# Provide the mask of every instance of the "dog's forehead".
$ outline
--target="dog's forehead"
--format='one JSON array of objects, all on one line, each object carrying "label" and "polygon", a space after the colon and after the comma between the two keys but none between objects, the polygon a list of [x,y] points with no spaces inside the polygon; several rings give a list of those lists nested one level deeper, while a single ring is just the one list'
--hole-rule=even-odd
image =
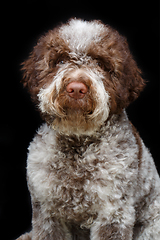
[{"label": "dog's forehead", "polygon": [[86,51],[86,50],[92,43],[94,40],[94,43],[99,42],[101,39],[103,33],[106,32],[106,28],[105,25],[97,21],[92,21],[90,22],[82,20],[72,19],[68,24],[64,25],[62,25],[59,31],[60,36],[62,37],[65,42],[67,42],[68,45],[70,49],[76,52],[81,52]]}]

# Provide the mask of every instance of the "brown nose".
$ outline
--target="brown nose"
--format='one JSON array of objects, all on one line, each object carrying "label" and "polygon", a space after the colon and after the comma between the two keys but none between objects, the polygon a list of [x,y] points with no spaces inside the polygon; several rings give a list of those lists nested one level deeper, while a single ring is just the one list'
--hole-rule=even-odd
[{"label": "brown nose", "polygon": [[67,91],[69,96],[72,98],[77,99],[82,99],[84,97],[88,90],[87,86],[84,83],[80,82],[72,82],[68,84],[66,88]]}]

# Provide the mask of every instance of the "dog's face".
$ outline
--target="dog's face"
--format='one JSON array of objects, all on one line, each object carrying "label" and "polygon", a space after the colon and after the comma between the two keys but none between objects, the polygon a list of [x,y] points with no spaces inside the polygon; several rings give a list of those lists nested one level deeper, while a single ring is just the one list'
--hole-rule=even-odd
[{"label": "dog's face", "polygon": [[137,66],[130,53],[125,38],[121,37],[118,33],[110,27],[103,24],[99,21],[93,21],[89,22],[81,20],[72,19],[66,24],[49,31],[46,35],[41,37],[30,56],[24,63],[23,69],[24,73],[23,84],[27,86],[42,115],[49,125],[56,129],[60,132],[68,135],[73,134],[82,135],[92,134],[99,129],[104,122],[113,114],[118,114],[133,101],[137,98],[144,86],[144,82],[140,75],[140,71]]}]

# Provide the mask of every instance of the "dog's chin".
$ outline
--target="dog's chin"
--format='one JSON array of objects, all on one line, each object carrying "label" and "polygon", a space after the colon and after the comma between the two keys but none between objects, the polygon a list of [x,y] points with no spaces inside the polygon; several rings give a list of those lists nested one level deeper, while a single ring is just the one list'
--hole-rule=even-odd
[{"label": "dog's chin", "polygon": [[89,114],[84,113],[82,109],[78,108],[73,108],[75,109],[68,109],[63,116],[56,116],[53,121],[51,125],[51,127],[61,134],[68,135],[75,135],[79,136],[86,135],[92,135],[100,128],[100,124],[98,120],[99,117],[100,119],[100,116],[93,118],[91,113]]}]

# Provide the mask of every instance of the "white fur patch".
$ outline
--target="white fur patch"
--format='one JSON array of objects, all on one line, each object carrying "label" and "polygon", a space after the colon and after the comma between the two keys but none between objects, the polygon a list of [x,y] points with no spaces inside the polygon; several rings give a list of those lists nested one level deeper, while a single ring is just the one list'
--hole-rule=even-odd
[{"label": "white fur patch", "polygon": [[106,32],[106,27],[104,27],[104,25],[97,22],[89,22],[81,20],[72,19],[69,23],[68,25],[65,25],[61,27],[59,32],[61,36],[68,44],[70,48],[74,51],[78,51],[82,52],[86,50],[86,48],[90,45],[91,41],[98,42],[99,42],[101,38],[100,35],[105,29]]},{"label": "white fur patch", "polygon": [[[42,112],[43,113],[48,112],[46,113],[52,114],[56,112],[56,110],[52,101],[53,93],[54,89],[58,95],[58,93],[60,89],[60,87],[62,83],[62,79],[63,79],[67,71],[69,71],[73,68],[70,68],[70,64],[68,63],[67,63],[61,67],[54,78],[53,79],[52,83],[46,88],[41,88],[39,94],[38,93],[39,103],[39,107]],[[57,112],[56,114],[58,114]]]}]

